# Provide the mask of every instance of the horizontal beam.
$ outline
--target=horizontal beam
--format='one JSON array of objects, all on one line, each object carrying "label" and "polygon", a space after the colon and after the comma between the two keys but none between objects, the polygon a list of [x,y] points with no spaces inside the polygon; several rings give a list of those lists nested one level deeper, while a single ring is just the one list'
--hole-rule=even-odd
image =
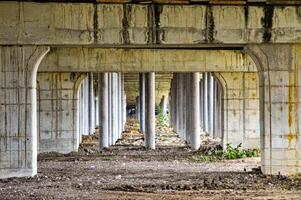
[{"label": "horizontal beam", "polygon": [[122,4],[159,4],[165,5],[163,4],[169,5],[167,4],[180,5],[190,5],[188,4],[197,5],[195,4],[202,5],[301,5],[301,1],[299,0],[20,0],[20,2],[28,2],[49,3],[53,2],[58,3],[89,3]]}]

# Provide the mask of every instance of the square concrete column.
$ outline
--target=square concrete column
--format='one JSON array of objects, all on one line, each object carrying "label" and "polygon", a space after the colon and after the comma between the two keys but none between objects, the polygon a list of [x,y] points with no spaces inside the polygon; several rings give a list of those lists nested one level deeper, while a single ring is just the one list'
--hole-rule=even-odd
[{"label": "square concrete column", "polygon": [[140,114],[139,120],[140,122],[140,131],[144,133],[145,131],[145,75],[144,73],[140,73],[139,76],[139,90],[140,110],[139,108]]},{"label": "square concrete column", "polygon": [[146,121],[145,126],[146,124],[145,139],[145,147],[149,149],[155,149],[155,74],[154,72],[150,72],[146,74],[146,96],[145,100],[146,106]]},{"label": "square concrete column", "polygon": [[99,114],[99,150],[101,151],[105,148],[109,146],[109,118],[108,97],[109,93],[108,82],[108,73],[99,73],[98,76],[99,92],[98,90]]},{"label": "square concrete column", "polygon": [[191,133],[190,137],[191,141],[191,146],[194,150],[198,150],[200,146],[200,131],[199,108],[200,98],[199,89],[200,83],[199,85],[200,78],[200,74],[197,72],[192,74],[191,95],[191,113],[190,111],[191,117]]}]

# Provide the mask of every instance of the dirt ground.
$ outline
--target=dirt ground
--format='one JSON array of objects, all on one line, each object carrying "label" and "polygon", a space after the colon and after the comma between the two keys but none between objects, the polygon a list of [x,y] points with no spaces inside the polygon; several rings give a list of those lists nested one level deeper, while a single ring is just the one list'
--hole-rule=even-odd
[{"label": "dirt ground", "polygon": [[[40,154],[38,160],[38,175],[31,178],[13,178],[0,180],[0,199],[116,199],[213,199],[301,199],[301,177],[269,176],[262,175],[259,170],[260,158],[249,158],[234,160],[225,160],[214,162],[201,162],[190,159],[195,153],[184,145],[168,146],[164,141],[156,150],[148,151],[138,145],[122,144],[127,142],[119,141],[119,145],[113,146],[101,153],[97,152],[97,144],[90,141],[81,145],[79,152],[66,155],[54,153]],[[173,137],[172,141],[178,140]]]}]

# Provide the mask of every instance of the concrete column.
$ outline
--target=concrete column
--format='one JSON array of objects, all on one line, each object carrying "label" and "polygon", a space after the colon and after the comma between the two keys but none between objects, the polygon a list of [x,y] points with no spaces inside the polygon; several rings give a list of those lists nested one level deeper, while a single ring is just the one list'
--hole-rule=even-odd
[{"label": "concrete column", "polygon": [[136,99],[136,107],[135,105],[136,109],[136,117],[139,122],[140,120],[140,103],[139,96],[137,96]]},{"label": "concrete column", "polygon": [[88,133],[93,135],[95,127],[94,110],[94,87],[93,72],[89,72],[91,73],[88,73]]},{"label": "concrete column", "polygon": [[124,75],[122,74],[121,78],[121,82],[122,98],[122,130],[124,131],[126,120],[127,113],[126,112],[126,105],[127,107],[126,100],[126,96],[124,86]]},{"label": "concrete column", "polygon": [[145,75],[144,73],[140,73],[139,76],[139,91],[140,107],[140,130],[141,132],[145,132]]},{"label": "concrete column", "polygon": [[210,84],[209,91],[209,100],[210,98],[209,103],[209,134],[212,138],[213,136],[214,119],[214,78],[210,72],[209,75],[209,79],[210,83],[209,86]]},{"label": "concrete column", "polygon": [[108,83],[108,73],[99,73],[98,76],[99,92],[98,90],[99,108],[99,134],[99,150],[101,151],[105,148],[109,146],[109,107],[108,96],[109,92]]},{"label": "concrete column", "polygon": [[191,126],[192,112],[196,112],[196,110],[193,110],[192,107],[192,92],[191,92],[192,86],[192,75],[190,72],[189,74],[185,74],[185,78],[183,82],[184,82],[186,86],[189,86],[186,88],[191,88],[191,89],[185,89],[185,91],[183,91],[183,96],[185,96],[185,103],[186,107],[185,112],[185,119],[183,116],[183,120],[185,120],[185,127],[184,138],[187,142],[187,143],[191,144],[191,140],[192,136],[191,137],[192,128]]},{"label": "concrete column", "polygon": [[145,147],[149,149],[155,149],[155,74],[154,72],[150,72],[146,74],[146,97],[145,101],[146,105],[146,121],[145,142]]},{"label": "concrete column", "polygon": [[118,73],[118,127],[119,125],[118,134],[118,139],[119,139],[121,134],[123,130],[123,122],[122,118],[123,114],[123,107],[122,94],[123,96],[122,89],[122,73]]},{"label": "concrete column", "polygon": [[33,176],[37,174],[37,106],[36,79],[38,68],[42,60],[49,50],[45,47],[15,46],[2,46],[0,49],[0,81],[1,85],[0,90],[1,97],[0,98],[1,103],[0,112],[0,150],[0,179],[10,177]]},{"label": "concrete column", "polygon": [[202,129],[204,130],[204,72],[202,75],[202,78],[200,82],[200,121]]},{"label": "concrete column", "polygon": [[200,100],[199,89],[199,79],[200,81],[199,73],[197,72],[192,74],[192,78],[191,93],[191,99],[192,97],[191,106],[192,112],[190,112],[191,114],[191,145],[194,150],[198,150],[200,146],[200,129],[199,110],[199,104]]},{"label": "concrete column", "polygon": [[208,74],[206,71],[204,74],[204,130],[206,133],[207,136],[208,134],[209,129],[208,126],[209,128],[208,111],[208,93],[209,95],[208,90]]}]

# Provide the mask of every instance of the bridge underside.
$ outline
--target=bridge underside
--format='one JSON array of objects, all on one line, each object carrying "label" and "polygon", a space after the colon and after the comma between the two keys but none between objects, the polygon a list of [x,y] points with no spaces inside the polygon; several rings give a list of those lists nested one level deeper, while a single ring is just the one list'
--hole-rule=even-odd
[{"label": "bridge underside", "polygon": [[[37,153],[54,151],[65,153],[76,151],[81,140],[81,134],[90,134],[97,125],[102,133],[100,140],[100,149],[114,144],[123,131],[128,107],[134,108],[141,123],[140,129],[145,135],[145,146],[153,150],[156,145],[154,141],[156,107],[161,107],[164,112],[170,116],[170,124],[192,149],[197,150],[200,145],[199,136],[203,131],[210,135],[221,137],[223,145],[230,143],[237,144],[242,143],[244,147],[260,147],[262,172],[266,174],[298,174],[301,169],[299,126],[300,122],[300,82],[301,48],[300,41],[301,27],[300,8],[294,5],[288,6],[242,3],[247,1],[236,1],[237,4],[217,5],[211,1],[207,4],[181,5],[161,4],[108,4],[98,1],[102,3],[8,2],[0,2],[0,178],[19,176],[34,176],[37,172]],[[179,4],[189,2],[178,0]]]}]

